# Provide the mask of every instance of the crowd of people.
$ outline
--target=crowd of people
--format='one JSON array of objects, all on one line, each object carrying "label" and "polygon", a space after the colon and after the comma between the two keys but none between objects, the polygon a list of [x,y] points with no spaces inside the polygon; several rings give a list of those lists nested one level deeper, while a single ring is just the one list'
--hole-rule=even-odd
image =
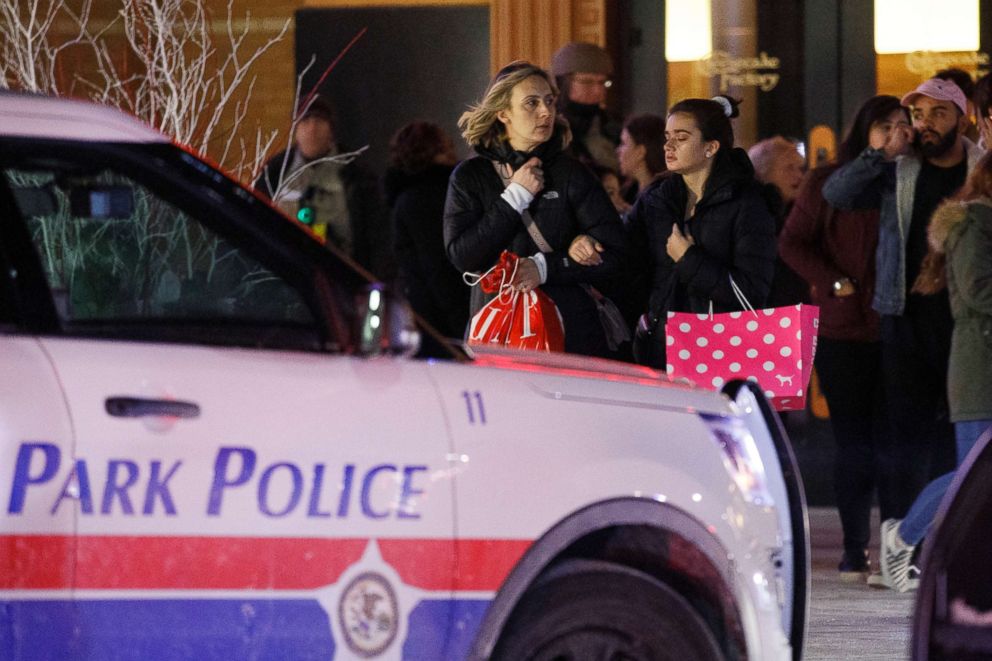
[{"label": "crowd of people", "polygon": [[[992,364],[992,155],[992,77],[974,81],[965,71],[944,70],[900,98],[880,94],[865,101],[852,120],[833,161],[807,171],[802,144],[779,135],[761,141],[746,151],[735,144],[733,125],[740,101],[729,96],[679,100],[664,117],[644,114],[620,122],[605,110],[612,65],[606,52],[591,44],[569,43],[554,55],[550,72],[522,60],[503,67],[457,124],[473,156],[457,164],[453,140],[437,125],[417,120],[394,135],[385,183],[387,213],[381,208],[375,182],[357,160],[341,165],[332,109],[318,98],[299,111],[293,149],[270,160],[256,186],[292,215],[311,208],[314,229],[372,273],[399,281],[416,311],[444,335],[461,339],[473,314],[487,302],[486,295],[462,282],[463,273],[484,273],[508,249],[522,258],[509,286],[524,292],[540,287],[560,311],[567,352],[625,360],[666,369],[664,322],[669,312],[705,313],[812,303],[820,307],[819,344],[815,362],[836,441],[835,491],[844,537],[839,577],[903,591],[917,584],[919,550],[955,469],[992,423],[992,398],[987,366]],[[876,497],[882,517],[880,571],[872,572],[870,516]],[[597,311],[603,296],[614,301],[631,335],[613,333]]]}]

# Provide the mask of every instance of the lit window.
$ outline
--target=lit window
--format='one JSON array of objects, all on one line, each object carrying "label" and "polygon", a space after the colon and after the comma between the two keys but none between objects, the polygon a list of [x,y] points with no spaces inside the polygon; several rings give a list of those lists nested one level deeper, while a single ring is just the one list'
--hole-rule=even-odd
[{"label": "lit window", "polygon": [[668,62],[683,62],[699,60],[709,54],[712,49],[712,37],[710,0],[680,0],[676,2],[666,2],[665,56]]},{"label": "lit window", "polygon": [[976,51],[980,48],[979,31],[979,0],[942,0],[938,4],[932,0],[876,0],[874,5],[875,11],[875,51],[879,54],[909,53],[919,51],[952,52]]}]

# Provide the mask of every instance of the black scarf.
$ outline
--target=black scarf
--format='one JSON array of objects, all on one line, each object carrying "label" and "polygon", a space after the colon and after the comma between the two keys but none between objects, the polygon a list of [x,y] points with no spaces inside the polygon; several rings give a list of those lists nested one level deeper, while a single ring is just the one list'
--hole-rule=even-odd
[{"label": "black scarf", "polygon": [[500,139],[493,145],[488,147],[480,144],[474,145],[474,150],[478,155],[498,163],[508,164],[514,172],[533,157],[537,157],[543,164],[547,164],[560,154],[563,148],[563,137],[564,127],[556,121],[552,137],[528,152],[514,150],[506,139]]}]

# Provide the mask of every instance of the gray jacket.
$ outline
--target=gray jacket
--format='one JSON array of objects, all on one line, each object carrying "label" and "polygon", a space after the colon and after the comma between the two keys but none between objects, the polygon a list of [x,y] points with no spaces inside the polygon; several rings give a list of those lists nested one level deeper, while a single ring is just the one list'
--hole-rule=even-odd
[{"label": "gray jacket", "polygon": [[[896,158],[894,182],[891,176],[891,164],[885,160],[881,151],[868,147],[856,158],[838,169],[825,183],[823,189],[824,200],[837,209],[880,208],[879,242],[876,251],[876,284],[872,307],[881,314],[902,315],[905,306],[906,284],[906,254],[910,222],[912,218],[916,183],[922,164],[921,157],[915,154]],[[983,151],[966,138],[962,138],[967,154],[967,169],[969,174]]]}]

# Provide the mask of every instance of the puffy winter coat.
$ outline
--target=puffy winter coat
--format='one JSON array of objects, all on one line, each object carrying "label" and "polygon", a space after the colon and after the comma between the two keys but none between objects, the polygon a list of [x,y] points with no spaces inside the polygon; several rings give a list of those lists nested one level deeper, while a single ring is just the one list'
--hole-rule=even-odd
[{"label": "puffy winter coat", "polygon": [[[684,221],[687,198],[687,188],[681,175],[673,175],[655,182],[641,194],[629,217],[631,245],[642,248],[641,261],[651,278],[648,308],[650,327],[657,330],[661,326],[668,311],[704,313],[709,311],[711,302],[714,312],[736,311],[743,309],[731,287],[731,276],[752,306],[759,308],[765,304],[771,285],[776,254],[775,220],[770,213],[746,153],[738,148],[726,153],[721,150],[692,217]],[[667,242],[675,223],[694,243],[676,264],[667,253]]]},{"label": "puffy winter coat", "polygon": [[[505,142],[490,150],[477,146],[478,155],[457,165],[450,180],[445,208],[444,237],[448,257],[459,271],[484,272],[496,263],[505,248],[527,258],[541,251],[527,232],[520,214],[501,197],[505,186],[493,163],[506,163],[516,170],[534,155],[541,159],[545,184],[528,209],[553,252],[546,254],[547,280],[540,288],[556,302],[563,319],[566,352],[605,356],[606,342],[594,303],[579,283],[586,283],[609,291],[621,273],[626,255],[623,226],[603,187],[589,169],[571,157],[561,153],[561,135],[557,130],[550,140],[529,153],[515,152]],[[566,256],[572,240],[580,234],[590,235],[604,246],[601,265],[583,267]]]}]

